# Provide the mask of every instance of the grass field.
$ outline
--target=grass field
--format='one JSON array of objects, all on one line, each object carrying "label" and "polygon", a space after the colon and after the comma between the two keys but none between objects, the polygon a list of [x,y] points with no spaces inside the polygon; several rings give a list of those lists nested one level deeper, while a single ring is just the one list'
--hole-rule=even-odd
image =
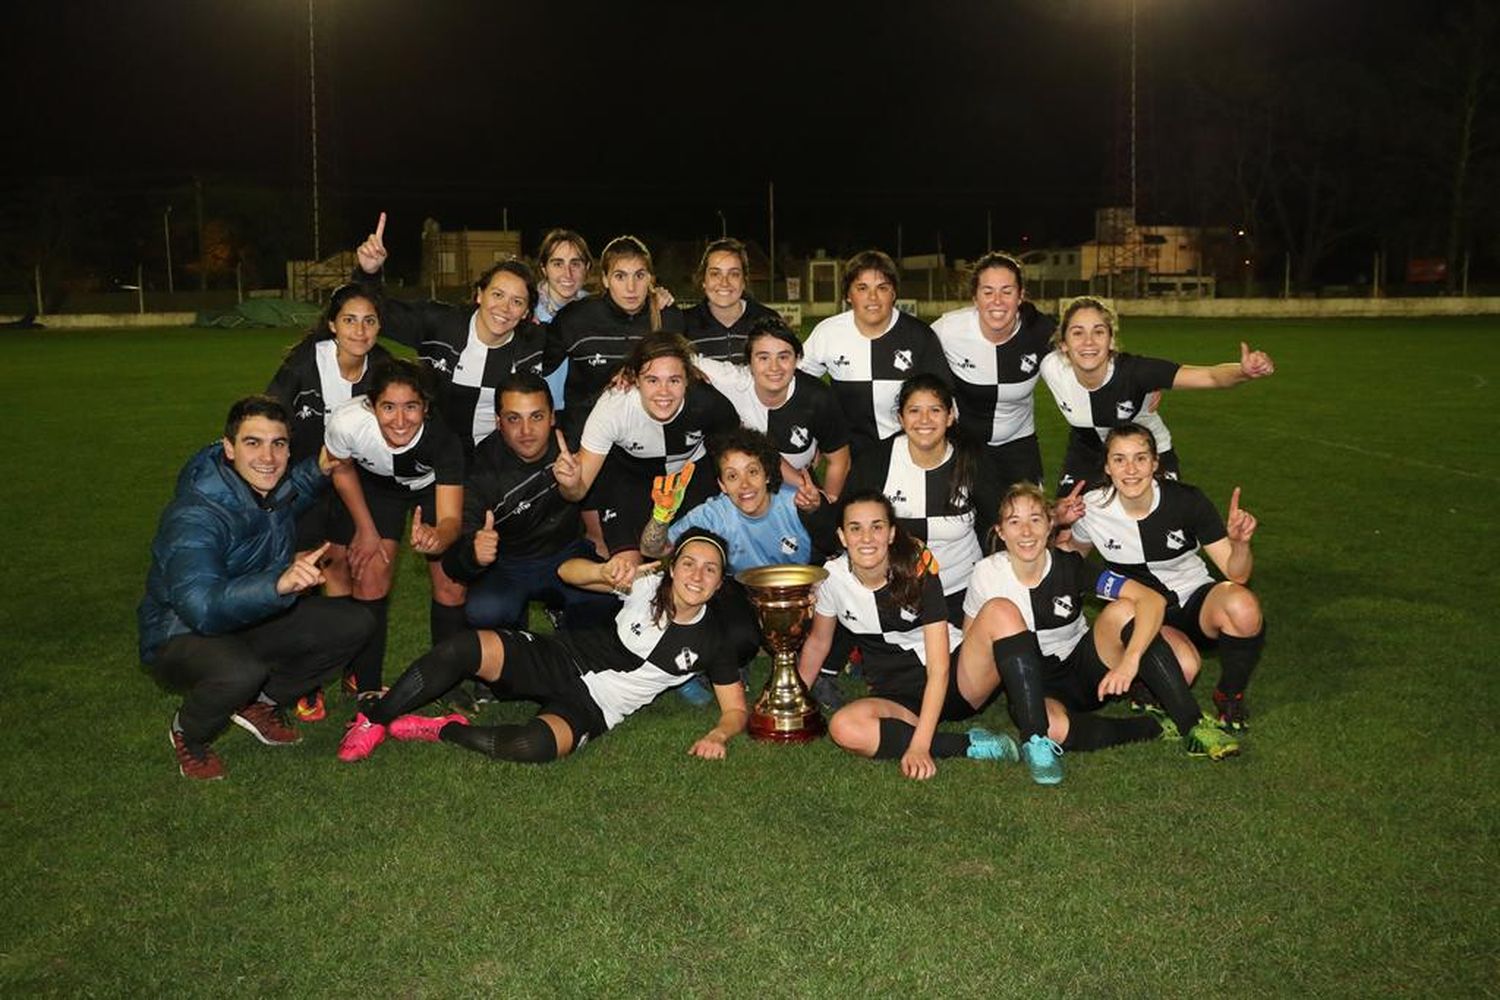
[{"label": "grass field", "polygon": [[[1267,608],[1269,647],[1252,691],[1256,725],[1241,759],[1210,766],[1161,743],[1068,757],[1065,784],[1043,790],[1019,768],[950,761],[926,784],[820,744],[786,749],[736,741],[726,762],[691,760],[685,751],[713,717],[669,696],[568,762],[540,768],[493,764],[443,746],[388,746],[359,766],[334,761],[344,708],[290,750],[265,749],[236,729],[218,743],[231,778],[204,786],[179,778],[164,737],[176,700],[152,684],[137,664],[134,616],[156,518],[184,457],[214,436],[231,398],[264,387],[291,332],[156,331],[4,334],[0,389],[12,425],[1,444],[6,586],[0,605],[0,995],[404,996],[695,995],[839,996],[1492,995],[1500,991],[1495,658],[1500,320],[1219,323],[1133,320],[1124,329],[1128,349],[1188,361],[1230,360],[1244,335],[1278,362],[1274,379],[1225,393],[1173,394],[1162,404],[1189,479],[1224,506],[1234,485],[1260,520],[1254,586]],[[388,677],[424,648],[427,599],[422,567],[405,558],[394,603]],[[1050,470],[1060,455],[1061,429],[1043,389],[1037,404]],[[982,721],[1009,729],[1001,707]]]}]

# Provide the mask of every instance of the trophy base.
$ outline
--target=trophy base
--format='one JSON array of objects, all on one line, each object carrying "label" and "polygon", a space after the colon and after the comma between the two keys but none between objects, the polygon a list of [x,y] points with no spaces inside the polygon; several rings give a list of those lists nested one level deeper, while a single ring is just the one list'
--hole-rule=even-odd
[{"label": "trophy base", "polygon": [[768,714],[752,714],[747,728],[751,739],[760,741],[784,743],[802,743],[817,740],[826,732],[826,725],[820,714],[815,711],[810,715],[797,717],[780,717]]}]

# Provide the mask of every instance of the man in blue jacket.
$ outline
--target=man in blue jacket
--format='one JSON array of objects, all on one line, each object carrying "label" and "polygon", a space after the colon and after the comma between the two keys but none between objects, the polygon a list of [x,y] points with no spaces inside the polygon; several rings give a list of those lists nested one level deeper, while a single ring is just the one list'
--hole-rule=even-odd
[{"label": "man in blue jacket", "polygon": [[290,745],[300,740],[282,712],[348,662],[373,631],[373,617],[350,601],[303,595],[323,584],[320,560],[326,547],[294,553],[296,515],[313,502],[331,467],[326,451],[289,469],[289,421],[283,405],[270,396],[250,396],[231,406],[222,440],[199,451],[179,473],[174,497],[163,513],[153,542],[145,595],[137,609],[141,659],[162,683],[186,694],[168,733],[182,775],[207,781],[224,777],[224,766],[209,744],[233,721],[268,746]]}]

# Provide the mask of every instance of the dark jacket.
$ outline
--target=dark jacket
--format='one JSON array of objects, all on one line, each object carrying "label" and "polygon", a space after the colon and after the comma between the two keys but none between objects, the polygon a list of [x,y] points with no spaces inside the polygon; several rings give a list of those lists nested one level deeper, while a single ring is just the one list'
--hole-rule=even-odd
[{"label": "dark jacket", "polygon": [[179,473],[174,497],[162,514],[152,545],[146,592],[137,609],[141,660],[150,663],[161,645],[174,636],[191,632],[218,636],[256,624],[292,606],[297,595],[279,595],[275,588],[276,581],[294,558],[295,516],[308,506],[326,482],[314,458],[295,464],[268,497],[260,498],[224,460],[222,445],[217,442],[199,451]]}]

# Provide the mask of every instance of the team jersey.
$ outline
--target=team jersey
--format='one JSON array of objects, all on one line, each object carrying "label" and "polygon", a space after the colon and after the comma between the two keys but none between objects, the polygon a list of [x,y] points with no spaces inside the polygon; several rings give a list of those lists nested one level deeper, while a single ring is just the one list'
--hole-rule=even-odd
[{"label": "team jersey", "polygon": [[819,584],[815,609],[816,614],[837,619],[838,627],[849,634],[862,654],[862,669],[872,690],[876,692],[910,678],[912,672],[925,672],[926,650],[923,629],[928,624],[943,623],[948,633],[950,652],[958,647],[962,639],[962,632],[947,621],[947,609],[940,580],[924,573],[919,608],[898,608],[887,584],[872,592],[855,577],[846,557],[840,556],[825,563],[829,576]]},{"label": "team jersey", "polygon": [[474,580],[488,568],[474,560],[473,536],[483,525],[486,513],[494,514],[494,530],[498,533],[497,559],[530,559],[557,553],[584,535],[578,505],[562,498],[552,471],[559,451],[554,437],[547,450],[537,461],[528,462],[516,455],[506,444],[502,435],[495,434],[478,445],[465,482],[462,535],[444,554],[443,565],[449,576],[461,581]]},{"label": "team jersey", "polygon": [[752,374],[747,366],[700,356],[695,361],[695,365],[732,404],[744,426],[766,433],[784,459],[794,468],[800,470],[810,466],[819,452],[825,455],[849,445],[849,430],[842,411],[830,387],[805,372],[797,371],[788,385],[787,398],[773,410],[761,401],[755,388]]},{"label": "team jersey", "polygon": [[1005,552],[998,552],[976,563],[962,611],[966,617],[976,616],[987,601],[996,598],[1008,599],[1021,613],[1029,630],[1035,633],[1043,655],[1058,660],[1066,659],[1088,632],[1089,625],[1083,614],[1083,598],[1089,591],[1111,600],[1118,596],[1125,577],[1110,570],[1093,570],[1078,553],[1047,549],[1042,579],[1035,586],[1028,586],[1017,578],[1012,564]]},{"label": "team jersey", "polygon": [[846,311],[821,321],[808,336],[799,368],[815,376],[830,375],[836,398],[860,450],[864,443],[884,439],[900,431],[895,404],[903,380],[920,373],[935,374],[950,385],[953,379],[938,339],[925,323],[899,310],[894,310],[887,331],[872,339],[861,334],[855,323],[853,311]]},{"label": "team jersey", "polygon": [[1128,422],[1138,423],[1151,431],[1159,453],[1171,449],[1171,435],[1158,414],[1149,407],[1149,397],[1155,392],[1172,387],[1179,365],[1174,362],[1122,353],[1110,360],[1104,382],[1094,390],[1087,389],[1078,380],[1069,363],[1060,351],[1053,350],[1042,359],[1041,374],[1070,428],[1070,449],[1076,445],[1103,460],[1103,441],[1110,429]]},{"label": "team jersey", "polygon": [[987,339],[981,329],[977,309],[972,306],[942,315],[933,325],[954,378],[954,387],[959,406],[959,425],[969,440],[997,446],[1034,434],[1033,394],[1043,358],[1048,354],[1055,321],[1041,314],[1030,302],[1022,302],[1016,329],[999,345]]},{"label": "team jersey", "polygon": [[[567,358],[569,368],[564,390],[564,402],[569,414],[569,428],[575,432],[587,416],[589,406],[604,390],[615,372],[637,343],[652,331],[649,304],[633,315],[627,314],[607,295],[572,301],[560,310],[549,325],[543,364],[543,371],[552,372]],[[683,326],[681,310],[669,306],[660,311],[662,331],[681,333]]]},{"label": "team jersey", "polygon": [[382,434],[367,396],[359,396],[335,409],[329,418],[325,435],[325,444],[331,456],[340,460],[353,458],[362,471],[376,477],[391,480],[397,487],[418,493],[432,485],[463,485],[464,458],[461,440],[439,421],[426,420],[410,443],[398,449],[392,448]]},{"label": "team jersey", "polygon": [[1170,480],[1155,480],[1150,512],[1139,521],[1126,513],[1113,486],[1085,492],[1086,515],[1071,526],[1074,540],[1093,545],[1110,569],[1150,587],[1181,607],[1196,590],[1214,581],[1197,549],[1226,537],[1225,524],[1211,501],[1197,487]]},{"label": "team jersey", "polygon": [[864,451],[854,465],[845,488],[845,496],[865,488],[878,488],[891,501],[899,525],[910,534],[925,541],[937,562],[945,594],[964,590],[975,562],[983,556],[982,541],[993,523],[999,497],[988,463],[970,462],[974,482],[969,490],[959,490],[959,504],[950,501],[956,453],[949,443],[942,463],[933,469],[921,469],[912,459],[907,437],[901,433]]},{"label": "team jersey", "polygon": [[706,300],[683,311],[685,336],[693,343],[698,353],[704,357],[731,362],[742,361],[750,328],[759,319],[778,316],[776,312],[746,296],[741,301],[741,314],[734,322],[726,327],[714,317]]},{"label": "team jersey", "polygon": [[737,573],[745,569],[774,564],[806,564],[811,561],[812,549],[811,536],[795,504],[796,488],[784,483],[773,497],[768,512],[757,519],[744,514],[727,495],[720,494],[687,511],[668,528],[668,537],[674,544],[680,536],[691,528],[706,528],[726,539],[729,543],[728,572]]},{"label": "team jersey", "polygon": [[684,464],[701,460],[706,455],[706,441],[715,434],[738,426],[738,417],[727,399],[706,383],[690,381],[682,406],[668,421],[659,421],[647,414],[638,387],[610,390],[600,397],[589,414],[581,437],[582,447],[598,455],[608,455],[611,451],[632,463],[657,473],[678,471]]},{"label": "team jersey", "polygon": [[553,638],[571,654],[591,695],[610,729],[668,688],[677,687],[701,672],[715,685],[737,684],[741,679],[722,625],[708,606],[700,607],[692,622],[659,624],[652,615],[651,604],[662,578],[650,573],[637,579],[624,599],[613,628],[559,630]]},{"label": "team jersey", "polygon": [[291,447],[290,454],[292,464],[317,454],[324,441],[326,416],[338,406],[367,391],[371,374],[379,363],[390,358],[390,353],[378,345],[372,346],[366,356],[358,379],[351,383],[344,379],[337,363],[337,345],[333,338],[296,344],[265,390],[283,403],[290,416]]}]

